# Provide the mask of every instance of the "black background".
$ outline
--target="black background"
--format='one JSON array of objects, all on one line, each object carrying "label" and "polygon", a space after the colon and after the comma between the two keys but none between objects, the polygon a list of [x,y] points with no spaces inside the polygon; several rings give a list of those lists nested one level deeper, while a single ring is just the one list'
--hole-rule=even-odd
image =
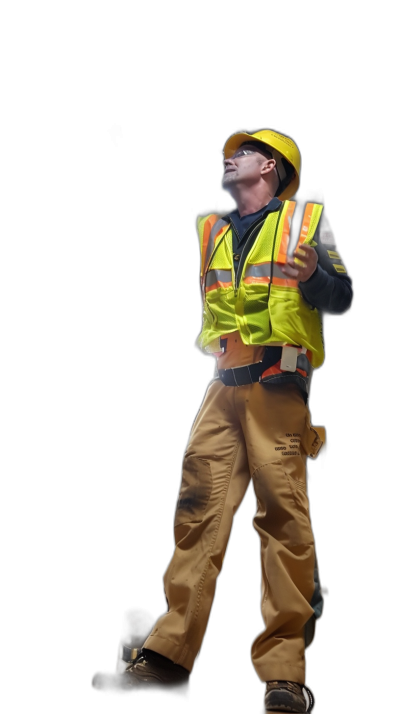
[{"label": "black background", "polygon": [[[66,187],[67,221],[71,225],[67,261],[71,268],[66,290],[65,345],[64,357],[69,367],[64,377],[62,443],[69,511],[63,533],[66,546],[61,587],[70,623],[65,634],[70,671],[69,693],[91,710],[115,708],[90,689],[90,677],[96,669],[114,669],[123,611],[133,605],[145,607],[156,617],[165,610],[161,579],[173,550],[172,520],[179,483],[181,461],[189,432],[214,369],[214,362],[193,346],[200,329],[199,252],[195,223],[197,214],[234,206],[221,189],[223,146],[232,133],[271,128],[294,139],[302,155],[301,187],[297,199],[323,202],[334,227],[339,251],[355,283],[355,304],[343,315],[325,316],[326,360],[313,376],[310,405],[313,424],[327,429],[327,447],[317,460],[309,463],[309,489],[323,585],[330,590],[315,642],[308,654],[307,682],[316,693],[318,712],[336,711],[343,695],[334,683],[351,676],[354,658],[360,647],[356,597],[361,578],[357,558],[360,522],[357,444],[364,434],[358,392],[362,376],[349,369],[349,360],[362,340],[360,323],[362,270],[356,250],[360,231],[364,230],[359,212],[350,209],[349,177],[340,158],[349,134],[349,125],[329,121],[322,111],[310,114],[261,103],[249,112],[244,101],[240,111],[224,92],[193,97],[169,88],[169,95],[148,96],[106,70],[101,78],[86,82],[68,112],[72,147],[68,160],[72,177]],[[261,712],[263,688],[250,665],[250,643],[260,629],[258,541],[251,525],[255,502],[250,490],[236,519],[208,630],[193,676],[190,711],[229,709],[244,697],[247,712]],[[357,183],[352,190],[352,202],[361,196]]]}]

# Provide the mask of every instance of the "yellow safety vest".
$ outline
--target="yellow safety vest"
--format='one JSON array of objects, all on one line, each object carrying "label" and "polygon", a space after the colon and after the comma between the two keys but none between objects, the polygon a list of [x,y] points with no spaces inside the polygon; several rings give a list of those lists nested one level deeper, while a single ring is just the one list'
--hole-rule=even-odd
[{"label": "yellow safety vest", "polygon": [[[244,345],[288,344],[304,347],[312,353],[312,366],[319,367],[324,359],[324,352],[321,317],[317,309],[312,307],[303,299],[297,281],[286,277],[280,268],[286,261],[289,242],[291,220],[296,204],[292,201],[284,201],[278,211],[268,214],[254,243],[243,263],[241,256],[238,269],[239,283],[235,275],[232,245],[232,229],[228,223],[215,214],[199,218],[198,224],[201,252],[201,282],[204,302],[203,325],[198,341],[201,348],[208,352],[220,352],[220,337],[238,330]],[[323,205],[308,203],[305,209],[301,231],[297,247],[304,243],[311,244],[323,209]]]}]

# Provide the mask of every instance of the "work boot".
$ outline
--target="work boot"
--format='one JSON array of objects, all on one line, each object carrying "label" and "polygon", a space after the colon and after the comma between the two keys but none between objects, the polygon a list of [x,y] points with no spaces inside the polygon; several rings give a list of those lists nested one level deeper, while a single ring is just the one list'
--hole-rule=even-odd
[{"label": "work boot", "polygon": [[117,663],[117,673],[124,673],[126,669],[127,664],[131,664],[136,660],[143,645],[152,630],[154,622],[154,618],[146,612],[141,610],[132,610],[126,612],[124,616],[122,637],[119,648]]},{"label": "work boot", "polygon": [[314,698],[311,691],[303,685],[288,681],[271,681],[267,683],[265,699],[265,708],[267,712],[274,711],[289,712],[295,714],[303,714],[307,712],[311,712],[314,704]]},{"label": "work boot", "polygon": [[190,691],[190,672],[178,664],[174,664],[169,658],[147,649],[141,649],[136,659],[122,672],[109,672],[99,671],[94,673],[90,683],[95,692],[102,692],[110,694],[128,694],[133,695],[144,692],[152,692],[156,694],[168,694],[188,696]]}]

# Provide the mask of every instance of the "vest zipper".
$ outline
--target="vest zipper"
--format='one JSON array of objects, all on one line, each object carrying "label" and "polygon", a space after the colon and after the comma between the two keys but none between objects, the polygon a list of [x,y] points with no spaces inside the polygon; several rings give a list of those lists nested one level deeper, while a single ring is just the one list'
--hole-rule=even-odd
[{"label": "vest zipper", "polygon": [[[245,249],[246,245],[251,238],[262,223],[265,222],[266,218],[261,218],[251,229],[249,234],[244,243],[240,257],[237,270],[235,276],[235,296],[236,296],[243,266],[249,253],[246,254]],[[232,229],[235,233],[239,241],[240,240],[239,236],[233,222],[231,222]],[[246,256],[242,260],[244,253]],[[246,234],[242,237],[244,238]]]}]

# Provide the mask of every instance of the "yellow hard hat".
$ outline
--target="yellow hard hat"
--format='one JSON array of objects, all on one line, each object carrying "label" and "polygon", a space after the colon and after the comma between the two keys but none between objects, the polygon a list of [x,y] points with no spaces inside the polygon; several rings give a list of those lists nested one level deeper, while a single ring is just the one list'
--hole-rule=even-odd
[{"label": "yellow hard hat", "polygon": [[296,144],[288,137],[273,130],[267,129],[252,133],[244,132],[239,132],[231,136],[226,142],[223,150],[225,158],[230,158],[243,143],[257,141],[266,145],[276,162],[276,167],[280,183],[278,197],[282,200],[290,199],[295,194],[298,189],[300,181],[300,174],[301,158],[299,150]]}]

